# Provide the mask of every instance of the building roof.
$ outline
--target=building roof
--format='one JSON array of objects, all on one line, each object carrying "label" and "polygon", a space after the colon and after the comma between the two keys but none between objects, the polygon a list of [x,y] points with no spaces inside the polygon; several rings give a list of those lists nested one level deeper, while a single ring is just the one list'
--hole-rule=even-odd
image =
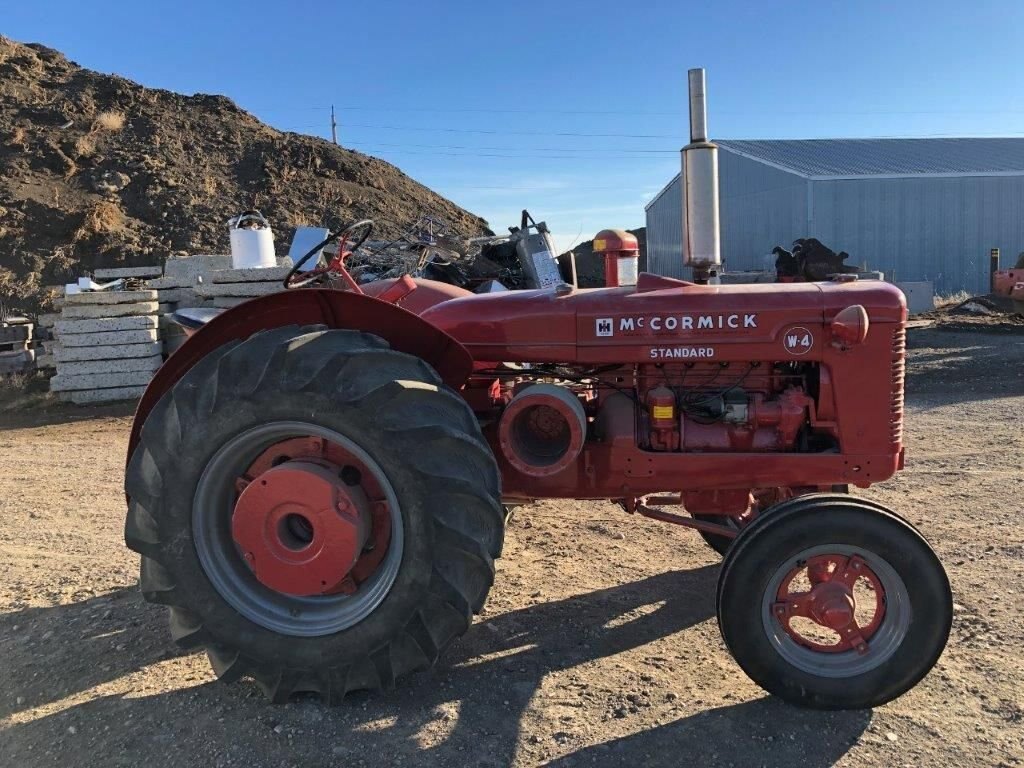
[{"label": "building roof", "polygon": [[715,140],[722,149],[807,178],[821,179],[875,177],[1024,175],[1024,138],[898,138],[892,139],[727,140]]}]

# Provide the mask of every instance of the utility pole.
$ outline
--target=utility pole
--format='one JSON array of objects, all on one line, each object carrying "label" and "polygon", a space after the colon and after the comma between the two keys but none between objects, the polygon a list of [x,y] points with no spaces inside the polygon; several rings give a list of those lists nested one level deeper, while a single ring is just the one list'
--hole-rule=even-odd
[{"label": "utility pole", "polygon": [[335,111],[333,103],[331,106],[331,128],[332,140],[335,145],[339,144],[338,143],[337,136],[337,125],[335,117]]}]

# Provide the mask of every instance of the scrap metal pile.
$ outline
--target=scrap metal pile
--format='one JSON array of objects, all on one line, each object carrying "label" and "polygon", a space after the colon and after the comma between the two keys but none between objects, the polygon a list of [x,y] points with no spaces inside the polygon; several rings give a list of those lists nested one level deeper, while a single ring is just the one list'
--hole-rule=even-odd
[{"label": "scrap metal pile", "polygon": [[[390,240],[369,240],[356,250],[347,262],[350,271],[357,282],[362,283],[408,275],[454,284],[472,291],[483,292],[494,290],[544,287],[551,282],[544,279],[555,267],[555,254],[543,222],[536,224],[525,211],[521,227],[509,227],[509,235],[467,238],[439,216],[424,214],[398,237]],[[536,230],[536,234],[529,234],[530,229]]]},{"label": "scrap metal pile", "polygon": [[857,268],[843,263],[850,255],[843,251],[837,253],[815,238],[802,238],[794,241],[791,252],[777,245],[772,251],[776,258],[775,266],[779,280],[790,280],[823,281],[836,274],[855,274],[861,271]]}]

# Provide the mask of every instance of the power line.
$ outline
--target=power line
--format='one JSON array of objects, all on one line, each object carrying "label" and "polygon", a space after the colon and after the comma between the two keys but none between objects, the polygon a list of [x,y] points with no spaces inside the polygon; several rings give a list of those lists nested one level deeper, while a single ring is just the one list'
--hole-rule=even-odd
[{"label": "power line", "polygon": [[683,134],[638,134],[604,133],[562,132],[520,131],[481,129],[449,128],[414,126],[400,126],[346,123],[345,128],[358,128],[380,130],[388,130],[414,132],[435,132],[473,134],[498,135],[547,136],[553,136],[583,138],[617,138],[650,139],[658,138],[679,140],[684,139]]},{"label": "power line", "polygon": [[576,148],[560,147],[556,148],[540,147],[503,147],[435,144],[401,144],[378,142],[374,142],[373,146],[377,147],[416,148],[431,148],[465,150],[550,152],[597,153],[664,154],[671,154],[675,155],[679,153],[679,149],[642,149],[620,148]]},{"label": "power line", "polygon": [[[552,109],[518,109],[462,107],[404,107],[348,105],[337,108],[342,110],[368,112],[421,113],[541,114],[584,115],[665,116],[677,117],[682,121],[685,117],[685,110],[682,105],[677,111],[618,110]],[[765,115],[776,116],[783,115],[850,116],[883,115],[983,115],[1024,114],[1024,109],[933,109],[911,110],[872,109],[856,110],[800,110],[767,108],[759,110],[738,110],[714,109],[714,115]],[[250,107],[262,111],[294,112],[299,111],[329,111],[331,106],[316,106],[294,107],[275,106],[271,107]]]},{"label": "power line", "polygon": [[[352,148],[358,147],[358,151],[366,153],[385,152],[389,155],[397,154],[402,155],[443,156],[458,157],[484,157],[514,159],[562,160],[578,161],[583,160],[607,159],[610,155],[569,155],[513,153],[497,153],[449,151],[422,151],[384,148],[379,150],[376,146],[357,145],[348,145]],[[621,159],[641,160],[641,157],[626,155],[618,155]]]},{"label": "power line", "polygon": [[[345,128],[355,128],[412,132],[434,132],[504,136],[530,136],[553,137],[590,138],[665,139],[672,139],[685,142],[687,137],[674,134],[630,134],[608,133],[553,132],[519,131],[426,127],[394,126],[346,123]],[[967,135],[960,133],[939,132],[904,135],[893,134],[851,137],[827,137],[826,139],[864,140],[890,138],[1014,138],[1024,135],[1024,132],[1005,132]],[[317,125],[291,126],[291,130],[322,127]],[[735,140],[740,141],[749,139],[717,137],[721,141]],[[807,136],[794,138],[777,140],[807,140]],[[652,150],[658,152],[677,151],[679,150]],[[812,139],[820,139],[824,137],[808,137]]]}]

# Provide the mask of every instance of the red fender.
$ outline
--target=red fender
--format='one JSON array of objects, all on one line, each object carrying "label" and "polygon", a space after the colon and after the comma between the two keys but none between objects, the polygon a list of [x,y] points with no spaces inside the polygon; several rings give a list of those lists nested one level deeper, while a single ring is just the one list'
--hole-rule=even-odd
[{"label": "red fender", "polygon": [[138,441],[141,428],[149,413],[163,395],[198,361],[228,341],[245,339],[259,331],[290,325],[322,324],[334,329],[351,329],[374,334],[388,341],[392,348],[421,358],[431,365],[448,385],[456,389],[462,388],[472,369],[473,361],[468,351],[455,339],[410,311],[367,295],[330,289],[301,289],[281,292],[253,299],[222,313],[193,334],[163,365],[149,384],[136,410],[128,447],[128,461]]}]

